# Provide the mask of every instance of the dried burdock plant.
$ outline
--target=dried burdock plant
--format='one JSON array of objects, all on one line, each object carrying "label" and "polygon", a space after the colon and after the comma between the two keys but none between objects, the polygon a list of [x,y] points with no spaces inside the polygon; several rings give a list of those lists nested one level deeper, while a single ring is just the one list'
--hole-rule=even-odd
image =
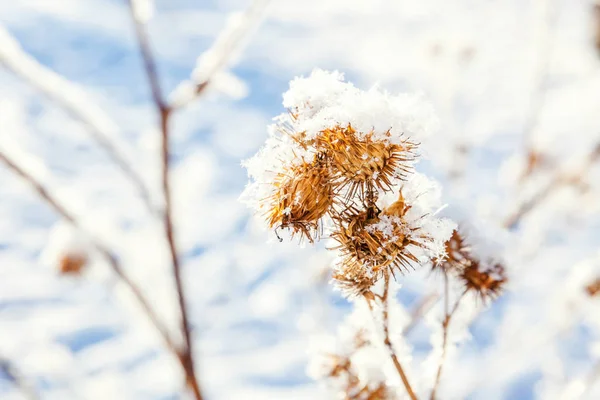
[{"label": "dried burdock plant", "polygon": [[381,277],[384,272],[406,271],[420,262],[414,253],[414,249],[427,249],[427,242],[434,240],[425,234],[420,233],[418,227],[411,226],[402,219],[402,214],[397,214],[391,209],[387,209],[381,212],[374,212],[373,218],[369,218],[369,210],[345,217],[335,222],[338,227],[330,236],[339,244],[335,248],[339,250],[343,261],[342,265],[348,264],[350,271],[355,263],[359,263],[365,271],[377,278]]},{"label": "dried burdock plant", "polygon": [[[439,188],[435,182],[415,171],[417,144],[431,132],[436,123],[428,107],[416,97],[404,95],[393,96],[376,88],[364,92],[345,82],[341,74],[315,70],[310,77],[293,80],[284,98],[284,105],[289,111],[279,116],[272,127],[265,147],[254,157],[245,163],[252,181],[244,193],[245,200],[260,213],[265,215],[269,228],[284,228],[309,240],[321,239],[320,230],[334,243],[329,248],[337,254],[333,277],[333,283],[355,302],[365,299],[384,332],[381,343],[410,398],[417,398],[392,344],[388,324],[388,304],[394,300],[388,289],[391,278],[434,260],[444,259],[446,252],[445,244],[456,227],[452,221],[435,215],[441,205]],[[396,399],[399,394],[388,389],[384,379],[368,385],[350,372],[354,361],[335,355],[335,364],[327,376],[336,378],[343,374],[346,382],[343,399]],[[376,288],[384,284],[383,292]]]},{"label": "dried burdock plant", "polygon": [[450,239],[445,244],[445,249],[446,251],[443,257],[433,260],[432,265],[433,271],[440,270],[447,273],[460,273],[470,264],[470,246],[465,241],[463,237],[459,234],[458,230],[454,230]]},{"label": "dried burdock plant", "polygon": [[312,163],[303,163],[279,174],[275,180],[272,195],[264,202],[267,209],[268,221],[270,228],[290,228],[294,233],[298,233],[310,241],[319,233],[319,220],[333,207],[334,197],[334,191],[329,170],[320,160],[316,160]]},{"label": "dried burdock plant", "polygon": [[445,243],[446,253],[444,257],[433,262],[431,267],[435,270],[440,270],[445,274],[458,279],[463,284],[465,292],[472,292],[482,299],[485,300],[493,299],[500,294],[507,280],[504,265],[493,260],[480,259],[477,255],[472,253],[472,247],[468,242],[467,238],[456,229],[450,239]]},{"label": "dried burdock plant", "polygon": [[500,264],[493,264],[486,267],[477,261],[471,261],[470,265],[461,272],[460,277],[464,283],[466,291],[471,291],[477,294],[482,300],[494,299],[500,294],[507,280],[504,267]]},{"label": "dried burdock plant", "polygon": [[338,125],[325,130],[315,138],[315,147],[323,152],[331,161],[331,167],[336,178],[336,182],[341,188],[346,190],[346,196],[351,197],[358,192],[363,196],[376,188],[384,191],[391,190],[393,180],[402,179],[411,171],[412,162],[416,159],[413,151],[416,145],[408,141],[404,141],[398,144],[389,142],[384,138],[390,135],[389,131],[385,134],[383,139],[376,140],[373,133],[361,135],[349,124],[344,127]]},{"label": "dried burdock plant", "polygon": [[[449,329],[453,318],[467,295],[472,294],[486,303],[499,296],[507,280],[504,266],[492,259],[476,254],[473,247],[469,242],[469,238],[460,229],[456,229],[445,244],[446,254],[432,263],[434,271],[439,269],[444,275],[444,317],[442,321],[442,337],[441,352],[434,383],[430,396],[431,400],[436,399],[447,354]],[[450,303],[450,286],[451,280],[457,281],[463,288],[461,293],[457,298],[451,308]]]}]

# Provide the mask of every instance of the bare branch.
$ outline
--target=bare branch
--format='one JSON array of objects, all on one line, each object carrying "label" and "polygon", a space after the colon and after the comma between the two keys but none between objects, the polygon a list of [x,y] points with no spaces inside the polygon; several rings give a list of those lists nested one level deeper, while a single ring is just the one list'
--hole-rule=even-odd
[{"label": "bare branch", "polygon": [[[384,343],[388,350],[392,361],[404,385],[409,396],[413,400],[417,400],[416,394],[414,392],[406,374],[401,364],[396,355],[391,342],[389,331],[389,291],[390,275],[387,271],[384,276],[385,282],[384,291],[381,297],[383,304],[383,319]],[[369,300],[366,300],[372,313],[375,312]],[[373,315],[375,321],[377,321],[376,315]]]},{"label": "bare branch", "polygon": [[445,315],[443,323],[442,321],[443,331],[442,354],[440,359],[433,388],[431,393],[430,400],[435,400],[436,396],[436,392],[440,383],[447,352],[448,342],[448,333],[451,320],[458,308],[463,298],[467,294],[468,290],[465,290],[455,303],[451,311],[449,308],[449,288],[447,275],[445,272],[445,290],[444,301]]},{"label": "bare branch", "polygon": [[196,399],[201,400],[202,396],[198,380],[195,373],[193,351],[193,342],[191,338],[191,326],[189,320],[189,313],[187,308],[185,292],[181,275],[181,266],[176,245],[172,211],[170,180],[170,137],[169,124],[172,111],[163,99],[156,63],[149,42],[145,26],[140,19],[136,17],[134,0],[129,0],[130,11],[135,28],[136,35],[153,99],[159,116],[162,146],[161,147],[161,163],[162,183],[164,198],[164,211],[163,215],[166,239],[169,249],[181,316],[181,327],[185,342],[185,348],[180,354],[180,361],[185,372],[187,384],[193,392]]},{"label": "bare branch", "polygon": [[244,13],[240,15],[238,20],[226,27],[208,50],[200,56],[199,61],[202,59],[207,65],[203,65],[204,69],[202,76],[198,76],[194,77],[195,82],[190,90],[183,90],[177,89],[171,96],[172,100],[170,108],[175,109],[182,108],[197,98],[203,93],[217,73],[227,66],[232,56],[241,48],[244,41],[248,37],[251,30],[256,26],[262,15],[270,0],[253,0],[252,4]]},{"label": "bare branch", "polygon": [[71,213],[40,183],[33,177],[19,166],[15,161],[10,158],[0,149],[0,161],[5,165],[24,181],[28,183],[47,204],[57,213],[77,229],[87,236],[95,249],[107,260],[112,270],[132,293],[151,322],[161,335],[170,350],[179,358],[179,354],[176,346],[170,337],[167,330],[162,324],[139,288],[124,272],[117,258],[107,246],[93,236],[82,227],[78,219]]},{"label": "bare branch", "polygon": [[156,64],[154,57],[151,50],[145,25],[136,17],[135,4],[135,0],[128,0],[131,15],[140,51],[154,102],[161,110],[166,108],[162,96],[162,92]]},{"label": "bare branch", "polygon": [[51,100],[60,107],[72,118],[83,124],[90,135],[103,149],[123,174],[134,186],[150,212],[154,213],[154,207],[151,202],[151,196],[142,178],[134,169],[126,157],[115,143],[115,136],[116,126],[104,112],[78,87],[60,75],[42,65],[32,57],[23,51],[18,42],[5,30],[0,25],[0,63],[17,76],[27,82],[47,98]]}]

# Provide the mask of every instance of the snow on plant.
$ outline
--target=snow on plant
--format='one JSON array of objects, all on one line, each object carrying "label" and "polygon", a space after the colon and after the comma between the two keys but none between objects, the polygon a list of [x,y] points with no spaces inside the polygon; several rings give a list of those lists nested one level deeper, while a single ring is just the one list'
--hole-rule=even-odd
[{"label": "snow on plant", "polygon": [[[430,397],[435,398],[448,343],[448,327],[463,298],[469,293],[486,300],[498,296],[506,280],[503,264],[493,260],[476,258],[453,220],[438,216],[442,208],[440,187],[435,181],[415,171],[420,143],[434,133],[437,123],[428,104],[418,96],[390,94],[376,87],[364,92],[345,80],[342,74],[316,69],[309,77],[293,79],[282,103],[289,111],[276,117],[265,146],[246,163],[251,180],[242,198],[264,217],[270,229],[287,231],[311,243],[327,236],[333,244],[330,248],[337,255],[332,276],[334,285],[356,304],[358,315],[353,315],[347,331],[342,331],[344,350],[324,353],[325,364],[315,376],[331,379],[343,399],[394,399],[404,396],[395,383],[399,376],[406,393],[413,399],[418,397],[401,362],[411,357],[401,340],[402,327],[390,324],[392,310],[400,307],[390,286],[394,278],[415,268],[429,264],[433,270],[441,270],[447,282],[450,277],[462,283],[463,289],[452,310],[447,309],[442,324],[441,357]],[[364,307],[371,312],[373,320],[367,317]]]}]

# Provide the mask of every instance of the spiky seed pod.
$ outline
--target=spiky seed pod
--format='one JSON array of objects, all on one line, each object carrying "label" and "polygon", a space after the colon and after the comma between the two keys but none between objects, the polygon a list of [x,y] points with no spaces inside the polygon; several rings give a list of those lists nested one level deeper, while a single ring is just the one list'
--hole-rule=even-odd
[{"label": "spiky seed pod", "polygon": [[587,293],[590,297],[600,297],[600,277],[595,280],[586,286],[585,289]]},{"label": "spiky seed pod", "polygon": [[370,290],[375,282],[375,278],[360,263],[355,260],[345,260],[345,262],[341,263],[333,274],[332,278],[337,286],[349,297],[362,296],[372,300],[373,296]]},{"label": "spiky seed pod", "polygon": [[368,273],[377,278],[389,267],[392,273],[396,270],[404,271],[412,267],[413,263],[418,263],[418,259],[411,251],[410,246],[423,247],[428,238],[418,238],[418,232],[408,228],[399,216],[383,213],[370,217],[366,211],[355,215],[342,217],[343,220],[332,236],[339,243],[337,247],[340,251],[345,264],[349,266],[358,263],[367,269]]},{"label": "spiky seed pod", "polygon": [[450,239],[445,242],[445,256],[440,259],[434,259],[432,263],[432,269],[455,273],[459,273],[471,264],[470,246],[466,243],[464,239],[457,230],[454,230]]},{"label": "spiky seed pod", "polygon": [[267,200],[268,206],[267,219],[271,228],[290,228],[294,234],[298,233],[312,242],[314,237],[318,235],[319,221],[330,209],[334,202],[334,191],[328,169],[321,160],[317,159],[311,163],[301,163],[278,175],[275,180],[273,193]]},{"label": "spiky seed pod", "polygon": [[473,259],[465,269],[459,275],[465,286],[465,290],[474,292],[484,300],[493,299],[497,297],[502,291],[504,285],[507,281],[504,268],[501,264],[494,264],[488,267],[482,267],[480,263],[474,260]]},{"label": "spiky seed pod", "polygon": [[69,253],[62,256],[59,262],[59,270],[60,274],[67,275],[79,275],[88,262],[88,258],[84,254],[76,253]]},{"label": "spiky seed pod", "polygon": [[316,147],[327,153],[331,161],[331,165],[336,174],[336,182],[343,188],[348,188],[348,197],[353,197],[356,192],[363,194],[373,188],[377,188],[383,191],[391,190],[393,178],[404,178],[411,170],[411,163],[415,157],[413,152],[415,145],[407,141],[402,145],[373,140],[371,135],[367,135],[363,138],[357,137],[356,130],[349,124],[345,127],[339,126],[322,131],[316,140]]}]

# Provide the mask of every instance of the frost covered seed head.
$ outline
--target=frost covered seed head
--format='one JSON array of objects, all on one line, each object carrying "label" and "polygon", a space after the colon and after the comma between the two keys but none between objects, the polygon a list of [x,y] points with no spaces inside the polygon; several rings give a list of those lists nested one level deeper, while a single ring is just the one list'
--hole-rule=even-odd
[{"label": "frost covered seed head", "polygon": [[341,229],[335,231],[332,236],[339,244],[338,248],[348,265],[352,265],[356,262],[360,263],[374,275],[379,277],[387,269],[404,271],[410,267],[412,262],[418,263],[417,258],[412,254],[410,246],[423,246],[414,236],[409,228],[405,225],[400,217],[383,213],[370,218],[365,212],[348,217],[345,222],[341,222]]},{"label": "frost covered seed head", "polygon": [[418,96],[392,95],[376,87],[363,92],[344,80],[342,74],[316,70],[307,78],[297,78],[291,82],[289,91],[284,94],[284,105],[289,111],[277,117],[264,147],[246,163],[251,181],[243,196],[254,208],[262,211],[271,229],[285,228],[311,241],[318,239],[325,226],[329,237],[337,241],[338,259],[333,279],[347,295],[369,297],[371,288],[384,275],[407,270],[444,252],[443,245],[455,227],[452,222],[434,215],[440,206],[438,184],[415,172],[417,143],[430,134],[435,121],[430,109]]},{"label": "frost covered seed head", "polygon": [[473,261],[461,272],[460,276],[465,286],[465,290],[474,292],[481,298],[484,300],[493,299],[501,294],[503,287],[507,280],[504,268],[501,264],[494,264],[484,268],[479,262]]},{"label": "frost covered seed head", "polygon": [[298,233],[310,240],[318,233],[319,220],[325,215],[332,206],[334,198],[328,170],[317,162],[310,163],[303,163],[277,175],[273,183],[273,192],[266,202],[269,226],[273,228],[290,228],[294,233]]},{"label": "frost covered seed head", "polygon": [[383,191],[391,190],[393,178],[402,179],[411,171],[412,163],[415,159],[413,151],[415,145],[407,141],[400,144],[390,143],[386,140],[374,140],[371,133],[367,134],[362,137],[357,136],[357,132],[350,124],[345,127],[337,126],[326,129],[316,137],[316,145],[318,149],[324,152],[331,161],[331,167],[336,177],[336,182],[343,188],[348,188],[348,196],[352,197],[357,191],[362,195],[375,187]]},{"label": "frost covered seed head", "polygon": [[484,300],[493,299],[500,295],[507,279],[504,266],[500,263],[489,260],[480,259],[474,254],[470,245],[464,235],[457,228],[445,244],[446,254],[442,257],[433,260],[432,265],[433,270],[441,270],[454,276],[461,280],[464,286],[466,291],[471,291],[475,293]]},{"label": "frost covered seed head", "polygon": [[344,294],[350,297],[355,296],[363,296],[367,298],[373,297],[370,291],[376,280],[372,273],[359,262],[350,258],[342,260],[336,268],[332,277],[335,283],[341,290]]},{"label": "frost covered seed head", "polygon": [[433,260],[432,267],[433,270],[438,270],[440,269],[446,272],[460,273],[471,263],[470,248],[458,231],[459,230],[454,230],[452,236],[445,244],[446,255],[442,258]]}]

